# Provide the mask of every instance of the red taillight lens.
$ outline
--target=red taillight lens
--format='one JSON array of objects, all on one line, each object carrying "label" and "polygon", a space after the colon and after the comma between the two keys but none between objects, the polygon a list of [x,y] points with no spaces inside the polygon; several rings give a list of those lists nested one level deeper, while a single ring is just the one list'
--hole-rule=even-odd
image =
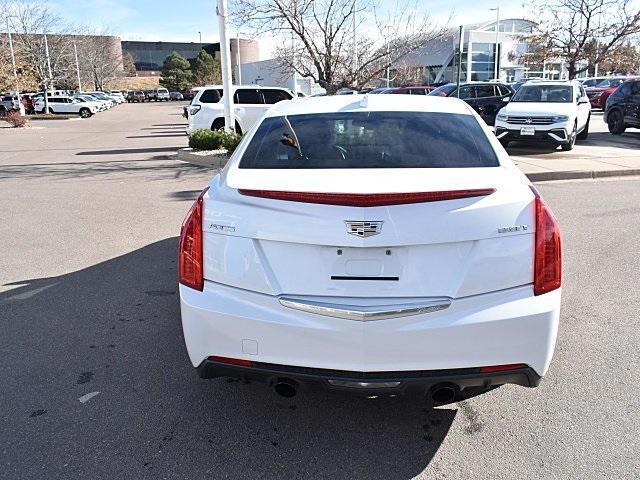
[{"label": "red taillight lens", "polygon": [[202,228],[203,206],[203,198],[208,189],[208,186],[201,193],[190,209],[181,226],[181,231],[178,256],[179,282],[184,285],[197,290],[202,291],[204,282],[203,273],[203,237]]},{"label": "red taillight lens", "polygon": [[506,371],[524,368],[528,366],[524,364],[506,364],[504,365],[497,365],[481,367],[480,369],[480,373],[489,373]]},{"label": "red taillight lens", "polygon": [[536,189],[532,186],[531,188],[535,196],[535,219],[536,223],[535,242],[534,269],[534,295],[540,295],[551,291],[560,288],[561,284],[562,269],[561,246],[561,237],[558,222],[549,208],[545,203]]},{"label": "red taillight lens", "polygon": [[213,356],[208,356],[208,360],[226,364],[247,367],[253,367],[253,362],[249,360],[231,358],[227,357]]}]

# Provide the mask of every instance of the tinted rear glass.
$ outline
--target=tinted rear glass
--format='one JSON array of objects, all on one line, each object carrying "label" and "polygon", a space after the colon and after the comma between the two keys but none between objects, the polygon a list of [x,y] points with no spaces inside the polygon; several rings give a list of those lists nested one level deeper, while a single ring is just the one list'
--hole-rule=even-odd
[{"label": "tinted rear glass", "polygon": [[221,97],[220,93],[215,89],[206,89],[201,95],[199,101],[202,103],[217,103],[220,101]]},{"label": "tinted rear glass", "polygon": [[456,85],[447,84],[439,87],[435,89],[428,93],[428,95],[439,96],[446,96],[456,88]]},{"label": "tinted rear glass", "polygon": [[342,112],[338,113],[296,115],[266,118],[258,128],[242,157],[239,168],[256,169],[329,169],[352,168],[444,168],[497,167],[499,163],[485,133],[474,117],[470,115],[429,112]]}]

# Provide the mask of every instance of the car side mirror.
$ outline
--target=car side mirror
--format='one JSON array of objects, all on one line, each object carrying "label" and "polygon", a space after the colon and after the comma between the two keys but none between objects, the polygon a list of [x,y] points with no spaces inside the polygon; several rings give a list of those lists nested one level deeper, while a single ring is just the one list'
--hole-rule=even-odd
[{"label": "car side mirror", "polygon": [[506,103],[510,101],[510,97],[504,97],[503,96],[502,101]]}]

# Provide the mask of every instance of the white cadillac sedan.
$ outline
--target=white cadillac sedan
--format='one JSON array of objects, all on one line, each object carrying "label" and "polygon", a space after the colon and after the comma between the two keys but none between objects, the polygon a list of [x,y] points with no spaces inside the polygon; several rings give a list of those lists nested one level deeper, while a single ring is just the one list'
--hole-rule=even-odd
[{"label": "white cadillac sedan", "polygon": [[183,330],[189,357],[202,378],[231,377],[264,381],[282,396],[294,396],[298,389],[318,387],[375,395],[420,394],[442,404],[503,384],[537,387],[549,366],[556,341],[561,295],[561,242],[556,218],[523,174],[515,167],[491,131],[465,102],[449,98],[404,96],[356,95],[309,98],[277,104],[250,130],[222,172],[215,176],[193,205],[182,226],[179,248],[179,285]]}]

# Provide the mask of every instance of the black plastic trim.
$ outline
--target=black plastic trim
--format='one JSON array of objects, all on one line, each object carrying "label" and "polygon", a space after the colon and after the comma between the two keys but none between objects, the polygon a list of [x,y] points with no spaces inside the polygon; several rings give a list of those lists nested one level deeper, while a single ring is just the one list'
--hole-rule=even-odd
[{"label": "black plastic trim", "polygon": [[[347,391],[362,394],[406,394],[411,393],[426,394],[431,387],[437,384],[450,384],[461,390],[471,387],[486,387],[505,384],[514,384],[526,387],[537,387],[542,379],[531,367],[527,367],[499,372],[481,373],[479,368],[472,368],[414,371],[376,372],[364,372],[322,369],[255,362],[251,367],[246,367],[213,361],[206,359],[197,368],[200,377],[205,379],[221,377],[239,378],[248,381],[258,381],[273,385],[281,378],[293,381],[302,389],[325,389]],[[381,388],[357,388],[331,385],[328,380],[337,380],[359,382],[400,382],[400,386]]]}]

